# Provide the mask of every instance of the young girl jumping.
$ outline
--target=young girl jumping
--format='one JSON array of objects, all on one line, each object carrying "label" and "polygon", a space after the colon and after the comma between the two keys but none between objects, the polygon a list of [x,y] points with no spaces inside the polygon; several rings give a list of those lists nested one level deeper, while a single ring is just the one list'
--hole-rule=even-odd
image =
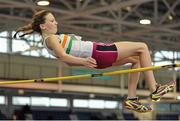
[{"label": "young girl jumping", "polygon": [[[95,68],[100,69],[119,65],[123,65],[127,63],[132,63],[132,69],[143,67],[148,67],[152,66],[150,54],[148,48],[146,44],[141,42],[118,42],[107,44],[88,41],[82,41],[82,37],[72,34],[61,34],[57,35],[57,26],[58,24],[55,18],[51,12],[45,10],[41,10],[34,15],[31,23],[25,26],[18,28],[14,36],[16,38],[17,33],[21,32],[25,33],[19,36],[22,37],[25,35],[30,34],[34,32],[38,32],[42,36],[43,40],[43,44],[49,53],[53,55],[58,59],[70,65],[84,66],[90,68]],[[147,112],[152,110],[152,108],[139,102],[138,98],[136,96],[136,89],[140,74],[139,72],[129,73],[128,88],[128,95],[127,99],[125,99],[124,103],[124,107],[128,109],[133,110],[140,112]],[[144,71],[145,79],[147,82],[151,93],[150,98],[154,101],[158,101],[163,95],[167,93],[175,87],[175,81],[171,81],[164,85],[160,85],[156,83],[153,73],[153,71],[149,71]]]}]

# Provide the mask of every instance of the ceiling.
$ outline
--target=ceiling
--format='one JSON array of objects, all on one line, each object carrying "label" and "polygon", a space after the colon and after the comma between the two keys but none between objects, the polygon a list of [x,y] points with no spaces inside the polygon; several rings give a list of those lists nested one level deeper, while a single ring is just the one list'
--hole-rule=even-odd
[{"label": "ceiling", "polygon": [[[41,7],[36,5],[37,0],[0,0],[0,31],[9,30],[14,30],[18,27],[27,23],[30,22],[32,17],[35,12],[42,9],[46,9],[52,11],[56,18],[58,22],[59,32],[68,33],[74,33],[80,35],[82,35],[85,40],[91,40],[96,41],[107,42],[126,41],[124,40],[133,41],[142,41],[147,43],[152,50],[167,50],[180,51],[180,0],[50,0],[50,6],[46,7]],[[152,23],[151,25],[140,25],[138,21],[145,18],[150,19]]]}]

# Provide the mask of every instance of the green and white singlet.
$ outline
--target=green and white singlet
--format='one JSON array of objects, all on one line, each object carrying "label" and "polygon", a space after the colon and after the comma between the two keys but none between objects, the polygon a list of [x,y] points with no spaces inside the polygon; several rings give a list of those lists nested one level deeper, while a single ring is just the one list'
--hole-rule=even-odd
[{"label": "green and white singlet", "polygon": [[[59,34],[59,41],[62,47],[63,49],[64,47],[65,52],[68,54],[78,57],[91,57],[93,52],[93,42],[89,41],[82,41],[81,42],[82,38],[83,37],[72,34]],[[43,44],[45,48],[46,48],[49,53],[55,56],[56,56],[54,52],[52,51],[54,50],[49,49],[46,43],[46,39],[49,37],[45,38]]]}]

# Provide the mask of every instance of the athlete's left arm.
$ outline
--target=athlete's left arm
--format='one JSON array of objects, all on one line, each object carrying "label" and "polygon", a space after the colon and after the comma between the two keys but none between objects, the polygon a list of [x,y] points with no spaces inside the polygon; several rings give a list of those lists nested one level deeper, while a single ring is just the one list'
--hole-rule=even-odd
[{"label": "athlete's left arm", "polygon": [[70,66],[84,66],[80,64],[76,64],[68,63],[66,62],[67,65]]}]

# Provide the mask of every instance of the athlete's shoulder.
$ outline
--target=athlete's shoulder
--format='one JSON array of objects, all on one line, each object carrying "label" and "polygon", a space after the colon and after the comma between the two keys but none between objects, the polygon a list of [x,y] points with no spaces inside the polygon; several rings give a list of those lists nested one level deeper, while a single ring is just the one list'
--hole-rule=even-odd
[{"label": "athlete's shoulder", "polygon": [[59,38],[58,37],[58,35],[54,34],[48,37],[51,39]]}]

